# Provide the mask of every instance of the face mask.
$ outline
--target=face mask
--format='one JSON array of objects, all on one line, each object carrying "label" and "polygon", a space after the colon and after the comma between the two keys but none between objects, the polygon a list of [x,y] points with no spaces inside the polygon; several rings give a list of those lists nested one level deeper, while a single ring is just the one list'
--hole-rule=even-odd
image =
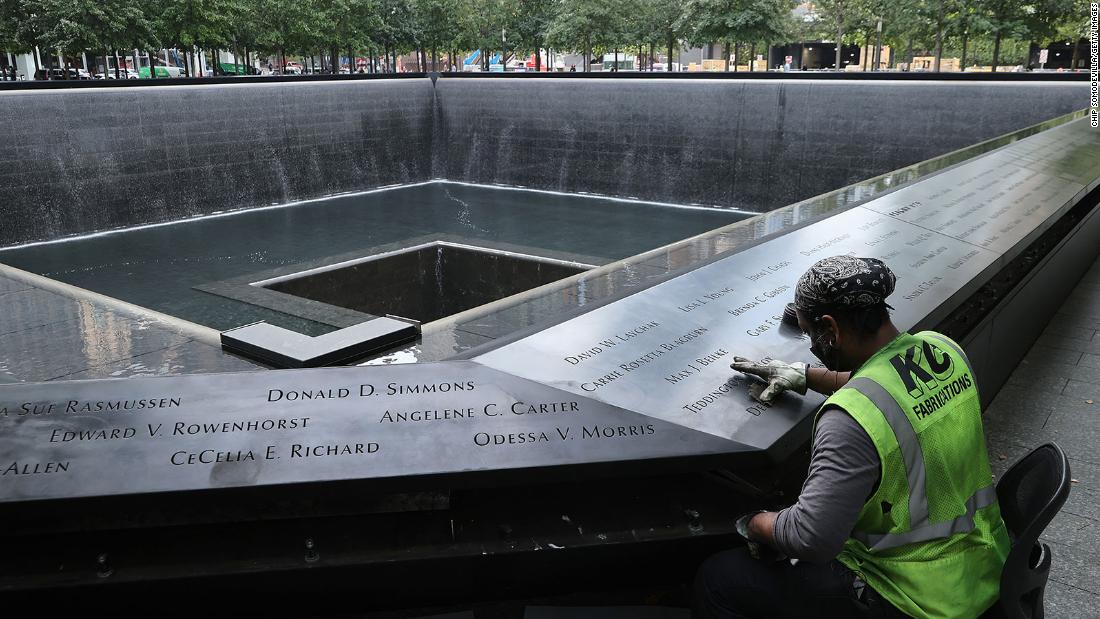
[{"label": "face mask", "polygon": [[[818,337],[811,336],[811,343],[810,352],[829,370],[838,371],[839,363],[839,355],[837,350],[827,341],[828,333],[823,331]],[[831,363],[829,357],[834,357]]]}]

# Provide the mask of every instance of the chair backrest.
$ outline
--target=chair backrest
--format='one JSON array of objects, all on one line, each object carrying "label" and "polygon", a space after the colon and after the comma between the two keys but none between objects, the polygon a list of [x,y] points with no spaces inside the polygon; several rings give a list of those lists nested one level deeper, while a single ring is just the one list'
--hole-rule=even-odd
[{"label": "chair backrest", "polygon": [[1070,491],[1070,470],[1068,458],[1056,444],[1048,443],[1037,448],[1013,465],[997,484],[996,489],[1002,516],[1013,543],[1002,573],[999,606],[1004,616],[1014,618],[1039,618],[1043,616],[1042,601],[1051,563],[1050,547],[1038,542],[1039,537],[1066,501]]}]

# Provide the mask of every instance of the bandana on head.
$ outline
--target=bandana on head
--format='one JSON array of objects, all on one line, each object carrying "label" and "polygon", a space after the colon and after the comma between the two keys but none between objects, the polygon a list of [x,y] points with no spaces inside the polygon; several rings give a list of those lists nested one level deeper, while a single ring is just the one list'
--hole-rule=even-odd
[{"label": "bandana on head", "polygon": [[896,278],[892,271],[880,260],[872,258],[862,258],[845,255],[839,255],[822,259],[813,265],[798,281],[795,293],[795,305],[798,310],[812,314],[819,308],[859,309],[886,303],[885,299],[894,291]]}]

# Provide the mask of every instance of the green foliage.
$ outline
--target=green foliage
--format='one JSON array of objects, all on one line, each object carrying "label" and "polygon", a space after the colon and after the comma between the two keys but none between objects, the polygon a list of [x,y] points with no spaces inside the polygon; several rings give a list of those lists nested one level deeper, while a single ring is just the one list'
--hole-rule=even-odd
[{"label": "green foliage", "polygon": [[795,3],[785,0],[687,0],[686,13],[694,27],[687,31],[687,41],[697,45],[717,42],[740,43],[776,40],[789,30],[789,15]]},{"label": "green foliage", "polygon": [[559,0],[547,33],[547,39],[550,45],[556,48],[583,51],[607,49],[626,43],[627,33],[626,4],[625,0],[609,0],[597,2],[590,0]]},{"label": "green foliage", "polygon": [[874,39],[880,24],[882,42],[893,47],[897,57],[907,49],[926,50],[933,46],[937,30],[943,29],[944,55],[967,45],[968,61],[984,62],[989,41],[999,40],[1007,63],[1015,63],[1029,41],[1070,40],[1087,35],[1088,0],[816,0],[811,20],[792,16],[793,0],[169,0],[0,0],[0,49],[21,53],[37,47],[72,54],[120,49],[169,47],[214,49],[243,48],[270,54],[310,54],[367,50],[400,53],[421,49],[445,53],[483,48],[487,55],[502,49],[524,55],[545,47],[590,53],[653,46],[666,52],[683,44],[759,44],[820,39],[862,43]]},{"label": "green foliage", "polygon": [[157,45],[157,39],[152,28],[152,24],[140,7],[123,0],[24,0],[17,9],[21,10],[26,20],[15,31],[15,48],[28,50],[36,45],[46,49],[69,54],[79,54],[86,51],[96,52],[127,47],[145,48]]}]

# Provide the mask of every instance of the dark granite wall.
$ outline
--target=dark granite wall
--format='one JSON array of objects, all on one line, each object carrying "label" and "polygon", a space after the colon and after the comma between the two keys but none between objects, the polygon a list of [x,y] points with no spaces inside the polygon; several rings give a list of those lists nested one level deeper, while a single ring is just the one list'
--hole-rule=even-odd
[{"label": "dark granite wall", "polygon": [[430,178],[433,107],[432,83],[425,78],[378,81],[324,82],[0,92],[0,217],[0,246],[131,225],[172,220],[221,211],[253,207],[390,184],[423,181]]},{"label": "dark granite wall", "polygon": [[1087,98],[1087,83],[788,80],[512,79],[442,77],[434,84],[429,78],[335,82],[273,83],[0,92],[0,246],[437,178],[766,211],[1083,107]]},{"label": "dark granite wall", "polygon": [[581,191],[679,203],[697,203],[764,212],[1085,107],[1087,87],[1084,83],[813,80],[629,80],[464,78],[439,80],[437,87],[445,139],[437,139],[437,148],[446,148],[446,177],[452,180],[513,185],[570,192]]}]

